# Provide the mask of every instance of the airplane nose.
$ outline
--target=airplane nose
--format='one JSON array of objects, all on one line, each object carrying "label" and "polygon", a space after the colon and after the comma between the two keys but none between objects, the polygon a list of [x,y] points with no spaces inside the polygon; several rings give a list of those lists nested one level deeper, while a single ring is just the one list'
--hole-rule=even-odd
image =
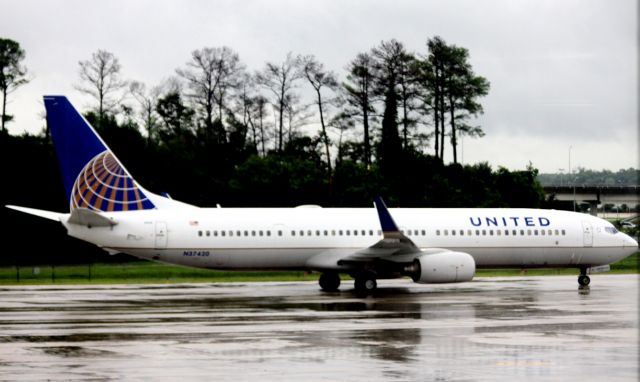
[{"label": "airplane nose", "polygon": [[626,247],[633,247],[638,248],[638,242],[631,237],[625,234],[625,236],[623,240],[623,246]]}]

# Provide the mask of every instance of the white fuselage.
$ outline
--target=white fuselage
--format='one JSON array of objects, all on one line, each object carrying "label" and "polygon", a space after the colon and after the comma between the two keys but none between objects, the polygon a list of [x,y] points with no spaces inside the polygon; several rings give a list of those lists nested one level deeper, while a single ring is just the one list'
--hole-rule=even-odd
[{"label": "white fuselage", "polygon": [[[335,260],[375,244],[381,237],[380,224],[374,208],[311,208],[196,208],[103,213],[117,220],[118,224],[112,227],[89,227],[65,223],[70,235],[93,243],[113,252],[122,252],[142,258],[195,267],[227,269],[291,269],[342,270]],[[420,248],[442,248],[471,254],[478,267],[586,267],[613,263],[637,251],[637,243],[625,234],[618,232],[607,221],[588,215],[564,211],[525,209],[420,209],[402,208],[389,210],[401,230]]]}]

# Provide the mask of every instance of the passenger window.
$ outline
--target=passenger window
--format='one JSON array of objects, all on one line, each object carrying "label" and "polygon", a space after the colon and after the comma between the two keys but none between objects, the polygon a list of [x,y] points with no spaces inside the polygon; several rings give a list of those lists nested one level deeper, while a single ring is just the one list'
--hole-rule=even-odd
[{"label": "passenger window", "polygon": [[436,230],[436,235],[439,236],[440,236],[440,230]]},{"label": "passenger window", "polygon": [[531,229],[527,230],[527,235],[530,236],[531,236],[531,230],[529,230]]},{"label": "passenger window", "polygon": [[456,230],[452,230],[451,232],[452,236],[455,236],[456,234]]},{"label": "passenger window", "polygon": [[486,230],[482,230],[482,236],[486,236]]},{"label": "passenger window", "polygon": [[221,236],[225,237],[224,236],[226,235],[226,231],[221,231]]},{"label": "passenger window", "polygon": [[263,236],[264,232],[265,231],[260,230],[259,232],[259,236]]},{"label": "passenger window", "polygon": [[300,235],[300,236],[304,236],[304,231],[302,230],[299,231]]},{"label": "passenger window", "polygon": [[497,231],[496,229],[496,232],[497,236],[501,236],[502,231],[498,229]]},{"label": "passenger window", "polygon": [[559,235],[559,231],[557,228],[554,232],[557,237]]},{"label": "passenger window", "polygon": [[380,230],[377,231],[378,236],[381,236],[382,235],[382,231]]},{"label": "passenger window", "polygon": [[520,230],[520,235],[523,236],[525,235],[524,230]]},{"label": "passenger window", "polygon": [[338,231],[339,235],[339,236],[343,236],[343,231],[341,230]]},{"label": "passenger window", "polygon": [[278,230],[277,234],[278,232],[278,236],[282,236],[282,231],[280,230]]},{"label": "passenger window", "polygon": [[237,230],[239,231],[236,231],[236,236],[241,236],[241,231]]},{"label": "passenger window", "polygon": [[448,236],[448,230],[444,230],[444,235],[447,236]]},{"label": "passenger window", "polygon": [[213,236],[216,237],[218,236],[218,231],[216,230],[213,231]]},{"label": "passenger window", "polygon": [[489,230],[489,233],[492,237],[494,234],[493,230]]},{"label": "passenger window", "polygon": [[480,231],[478,230],[475,231],[476,236],[479,236],[480,235]]},{"label": "passenger window", "polygon": [[346,235],[349,236],[350,236],[350,230],[346,230]]},{"label": "passenger window", "polygon": [[293,229],[291,232],[291,236],[296,236],[296,233]]},{"label": "passenger window", "polygon": [[373,236],[373,230],[369,230],[369,235],[372,236]]},{"label": "passenger window", "polygon": [[198,231],[198,236],[202,237],[200,236],[202,236],[202,231]]},{"label": "passenger window", "polygon": [[307,233],[308,236],[312,236],[312,231],[310,230],[308,230]]},{"label": "passenger window", "polygon": [[517,236],[517,230],[512,230],[512,234],[513,236]]},{"label": "passenger window", "polygon": [[336,235],[336,231],[335,230],[331,230],[331,236],[335,236]]},{"label": "passenger window", "polygon": [[534,235],[537,236],[538,234],[538,230],[536,230],[538,229],[534,230]]},{"label": "passenger window", "polygon": [[542,236],[545,236],[546,234],[545,230],[543,228],[540,232]]},{"label": "passenger window", "polygon": [[249,236],[248,230],[247,232],[245,229],[244,234],[245,238],[247,236]]},{"label": "passenger window", "polygon": [[554,233],[553,232],[550,228],[548,231],[548,235],[550,236]]},{"label": "passenger window", "polygon": [[506,235],[504,236],[508,236],[509,234],[509,230],[505,230],[504,234]]},{"label": "passenger window", "polygon": [[426,231],[424,230],[425,229],[421,230],[421,235],[424,236],[426,235]]},{"label": "passenger window", "polygon": [[210,232],[208,229],[206,232],[206,236],[209,237],[210,236]]},{"label": "passenger window", "polygon": [[472,236],[472,230],[467,230],[467,234],[468,236]]},{"label": "passenger window", "polygon": [[358,234],[358,230],[354,230],[354,236],[357,236]]},{"label": "passenger window", "polygon": [[567,233],[566,232],[564,229],[561,231],[563,236]]},{"label": "passenger window", "polygon": [[232,237],[233,237],[233,231],[229,231],[229,236]]},{"label": "passenger window", "polygon": [[251,231],[251,236],[256,236],[256,231],[254,230]]},{"label": "passenger window", "polygon": [[328,231],[326,230],[323,231],[324,236],[328,236]]}]

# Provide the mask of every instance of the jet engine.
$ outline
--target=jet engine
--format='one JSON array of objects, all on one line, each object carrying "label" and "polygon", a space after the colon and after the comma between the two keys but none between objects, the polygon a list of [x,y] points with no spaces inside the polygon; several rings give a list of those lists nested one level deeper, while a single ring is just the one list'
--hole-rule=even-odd
[{"label": "jet engine", "polygon": [[407,273],[411,276],[414,282],[421,283],[449,283],[470,281],[473,277],[475,273],[475,262],[472,256],[466,253],[460,252],[447,251],[429,254],[424,254],[416,258],[411,265],[406,268]]}]

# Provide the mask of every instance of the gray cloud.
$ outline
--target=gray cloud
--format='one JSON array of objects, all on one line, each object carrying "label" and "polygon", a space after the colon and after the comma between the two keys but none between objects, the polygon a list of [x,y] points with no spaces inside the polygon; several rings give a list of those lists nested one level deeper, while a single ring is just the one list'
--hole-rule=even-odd
[{"label": "gray cloud", "polygon": [[[250,69],[259,69],[268,61],[280,61],[288,51],[305,54],[312,53],[342,75],[349,60],[383,40],[395,37],[413,51],[424,54],[426,38],[439,35],[449,42],[468,48],[475,71],[491,80],[491,93],[484,101],[485,115],[478,120],[488,134],[484,139],[465,141],[465,162],[484,160],[514,168],[524,167],[529,160],[545,171],[556,171],[564,161],[569,143],[585,149],[597,147],[597,156],[585,151],[582,165],[597,168],[615,168],[637,166],[638,97],[637,92],[637,4],[634,0],[496,1],[455,0],[451,1],[241,1],[133,1],[119,0],[104,2],[68,1],[0,0],[0,35],[18,40],[27,51],[26,64],[35,75],[34,81],[15,92],[9,106],[16,119],[10,129],[15,132],[40,130],[42,123],[37,116],[41,109],[40,100],[42,93],[65,93],[85,107],[89,101],[75,91],[72,85],[78,81],[77,63],[98,49],[110,50],[119,57],[126,77],[154,84],[171,75],[188,60],[190,51],[205,46],[228,45],[237,51]],[[534,143],[547,149],[531,147]],[[575,149],[576,157],[583,151]]]}]

